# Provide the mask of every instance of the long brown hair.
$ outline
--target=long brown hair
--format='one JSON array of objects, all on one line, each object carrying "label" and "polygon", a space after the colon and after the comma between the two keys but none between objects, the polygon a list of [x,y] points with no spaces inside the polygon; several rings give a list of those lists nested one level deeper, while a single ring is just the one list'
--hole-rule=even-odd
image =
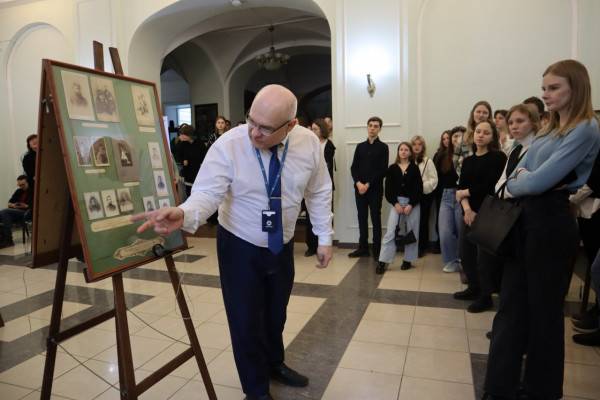
[{"label": "long brown hair", "polygon": [[[487,145],[487,150],[491,152],[492,151],[499,151],[500,149],[499,133],[495,124],[491,119],[487,119],[489,120],[483,121],[481,122],[476,125],[475,124],[474,130],[475,130],[477,126],[483,123],[487,123],[489,124],[492,131],[492,138],[491,142]],[[473,153],[476,153],[477,149],[476,145],[473,141],[472,147]]]},{"label": "long brown hair", "polygon": [[320,130],[320,134],[321,138],[326,139],[329,137],[329,129],[324,119],[322,118],[318,118],[314,120],[308,129],[312,128],[312,124],[314,124],[318,126]]},{"label": "long brown hair", "polygon": [[543,76],[550,74],[567,79],[571,91],[571,95],[568,106],[569,114],[567,121],[560,128],[560,117],[557,111],[550,112],[550,120],[546,127],[539,133],[540,137],[551,132],[558,136],[562,136],[566,135],[582,121],[588,121],[596,117],[593,110],[592,104],[591,87],[589,75],[585,66],[576,60],[568,59],[554,63],[545,70]]},{"label": "long brown hair", "polygon": [[403,145],[407,146],[410,152],[409,160],[409,164],[410,162],[414,162],[414,154],[412,148],[411,143],[404,141],[406,142],[401,142],[398,146],[396,153],[396,155],[395,164],[399,164],[401,162],[399,154],[399,150],[402,145]]},{"label": "long brown hair", "polygon": [[[453,162],[454,146],[452,142],[452,134],[450,130],[446,130],[441,134],[440,139],[440,143],[438,149],[436,153],[437,157],[435,158],[440,160],[440,168],[443,173],[448,173],[453,166]],[[448,147],[445,147],[443,141],[444,135],[448,135]]]},{"label": "long brown hair", "polygon": [[489,102],[484,100],[480,100],[474,104],[469,115],[466,134],[464,133],[463,142],[467,142],[472,141],[475,128],[475,120],[473,116],[476,108],[481,105],[485,106],[489,112],[488,119],[492,119],[492,108]]}]

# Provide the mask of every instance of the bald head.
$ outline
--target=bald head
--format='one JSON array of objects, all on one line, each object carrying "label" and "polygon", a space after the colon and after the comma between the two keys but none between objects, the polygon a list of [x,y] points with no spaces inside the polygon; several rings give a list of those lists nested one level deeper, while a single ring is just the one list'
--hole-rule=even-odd
[{"label": "bald head", "polygon": [[253,115],[259,114],[265,118],[269,119],[271,123],[275,126],[295,118],[297,107],[297,99],[291,91],[280,85],[272,84],[264,87],[257,93],[250,109],[250,113]]}]

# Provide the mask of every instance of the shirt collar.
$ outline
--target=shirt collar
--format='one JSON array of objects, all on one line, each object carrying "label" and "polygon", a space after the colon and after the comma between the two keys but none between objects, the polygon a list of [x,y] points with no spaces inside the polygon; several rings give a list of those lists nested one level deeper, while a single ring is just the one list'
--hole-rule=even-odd
[{"label": "shirt collar", "polygon": [[516,140],[514,141],[523,146],[523,148],[528,148],[529,146],[532,142],[535,137],[535,133],[531,133],[524,138],[520,140]]}]

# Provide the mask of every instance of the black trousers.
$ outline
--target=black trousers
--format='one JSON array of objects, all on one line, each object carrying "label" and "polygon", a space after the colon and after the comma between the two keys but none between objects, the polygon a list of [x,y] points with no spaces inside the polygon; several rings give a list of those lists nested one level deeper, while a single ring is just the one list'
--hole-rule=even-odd
[{"label": "black trousers", "polygon": [[506,262],[504,267],[499,309],[494,321],[486,376],[485,389],[489,394],[514,398],[519,385],[523,355],[527,354],[523,383],[525,390],[538,398],[552,400],[561,398],[564,372],[564,299],[567,294],[578,243],[577,224],[569,209],[568,192],[554,191],[538,196],[524,198],[521,203],[524,209],[516,226],[516,260]]},{"label": "black trousers", "polygon": [[368,249],[368,214],[370,210],[371,219],[373,227],[373,247],[374,251],[378,252],[381,246],[381,237],[382,233],[381,220],[381,211],[383,195],[383,189],[382,185],[370,187],[366,193],[361,196],[355,188],[355,197],[358,215],[359,231],[359,248],[364,249]]},{"label": "black trousers", "polygon": [[595,212],[590,219],[582,218],[578,218],[579,231],[583,242],[585,251],[589,264],[593,262],[600,247],[600,210]]},{"label": "black trousers", "polygon": [[231,337],[235,361],[243,390],[246,394],[259,396],[268,393],[270,369],[284,362],[284,348],[282,334],[286,319],[286,311],[293,284],[294,274],[293,251],[293,240],[284,245],[282,252],[277,255],[272,254],[267,248],[258,247],[241,239],[219,226],[217,233],[217,251],[222,291]]},{"label": "black trousers", "polygon": [[306,225],[305,242],[309,250],[316,251],[318,246],[318,238],[313,232],[312,228],[312,224],[310,220],[310,216],[306,207],[304,199],[301,204],[301,209],[306,211],[305,216],[306,214]]},{"label": "black trousers", "polygon": [[480,293],[480,297],[489,296],[498,291],[500,285],[499,280],[501,279],[503,259],[497,257],[492,254],[487,252],[471,242],[466,237],[471,228],[464,223],[459,239],[459,251],[464,272],[468,280],[468,287]]},{"label": "black trousers", "polygon": [[419,243],[419,253],[423,253],[428,248],[429,244],[429,226],[430,210],[432,205],[434,201],[434,193],[429,193],[431,194],[423,195],[419,203],[420,205],[420,219],[419,226],[420,224],[418,241]]}]

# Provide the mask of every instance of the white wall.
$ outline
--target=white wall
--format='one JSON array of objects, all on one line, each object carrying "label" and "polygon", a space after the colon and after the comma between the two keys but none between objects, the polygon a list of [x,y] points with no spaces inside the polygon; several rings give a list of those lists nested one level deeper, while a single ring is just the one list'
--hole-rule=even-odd
[{"label": "white wall", "polygon": [[[600,3],[595,0],[378,0],[375,4],[359,0],[288,0],[284,6],[322,16],[328,20],[331,29],[333,114],[338,168],[336,179],[336,238],[343,242],[355,242],[358,236],[353,191],[348,169],[355,145],[366,137],[364,125],[369,116],[376,114],[385,120],[381,138],[390,144],[393,153],[398,142],[418,133],[426,137],[433,149],[442,129],[466,122],[468,110],[476,100],[487,99],[496,107],[505,108],[531,95],[539,94],[540,76],[547,65],[560,59],[576,57],[586,64],[591,75],[595,108],[600,108]],[[232,10],[229,4],[220,0],[131,0],[22,0],[0,6],[0,138],[14,153],[31,127],[33,104],[37,104],[37,95],[32,94],[35,68],[23,64],[45,54],[88,65],[91,59],[87,42],[96,37],[119,46],[127,73],[159,83],[162,60],[171,50],[199,34],[216,29],[209,17]],[[198,53],[198,60],[213,66],[191,78],[198,71],[186,70],[192,104],[218,102],[220,112],[238,107],[228,97],[240,84],[230,76],[231,65],[224,71],[220,69],[220,57]],[[11,189],[18,164],[18,154],[11,154],[0,161],[0,202]],[[50,25],[48,37],[27,36],[27,25],[42,23]],[[372,99],[366,92],[366,73],[371,73],[378,90]],[[280,0],[247,0],[250,5],[281,7]],[[7,71],[11,56],[18,67],[10,76]],[[29,91],[16,94],[13,89],[25,82]],[[12,126],[28,126],[27,132],[16,132]],[[15,125],[8,122],[11,108],[14,112]],[[20,39],[25,46],[21,48],[14,46]],[[39,45],[41,39],[50,42],[44,47]]]}]

